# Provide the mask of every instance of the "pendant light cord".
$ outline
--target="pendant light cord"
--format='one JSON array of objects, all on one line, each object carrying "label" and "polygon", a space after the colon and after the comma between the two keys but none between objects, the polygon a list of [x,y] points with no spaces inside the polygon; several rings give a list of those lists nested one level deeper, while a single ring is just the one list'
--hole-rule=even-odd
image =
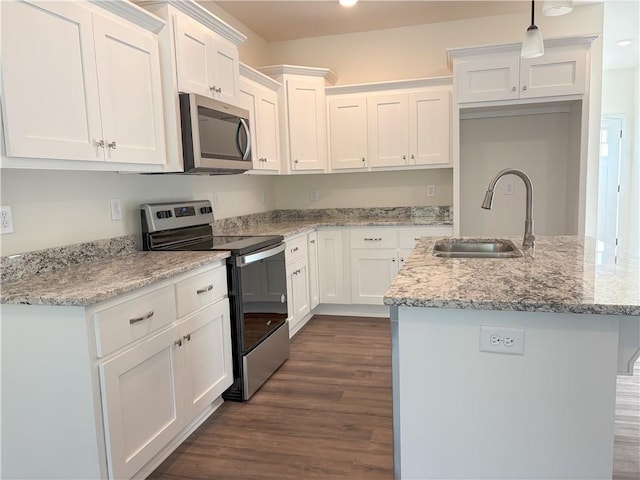
[{"label": "pendant light cord", "polygon": [[532,0],[531,13],[531,25],[535,25],[534,16],[535,5],[535,1],[533,0]]}]

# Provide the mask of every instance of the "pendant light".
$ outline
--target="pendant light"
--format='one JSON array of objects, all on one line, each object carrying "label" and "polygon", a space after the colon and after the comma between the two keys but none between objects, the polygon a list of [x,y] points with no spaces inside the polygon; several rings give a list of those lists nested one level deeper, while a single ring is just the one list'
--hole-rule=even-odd
[{"label": "pendant light", "polygon": [[535,20],[534,16],[535,12],[535,1],[532,0],[531,5],[531,23],[526,32],[524,40],[522,44],[521,55],[522,58],[535,58],[544,55],[544,45],[541,33],[537,26],[535,24]]}]

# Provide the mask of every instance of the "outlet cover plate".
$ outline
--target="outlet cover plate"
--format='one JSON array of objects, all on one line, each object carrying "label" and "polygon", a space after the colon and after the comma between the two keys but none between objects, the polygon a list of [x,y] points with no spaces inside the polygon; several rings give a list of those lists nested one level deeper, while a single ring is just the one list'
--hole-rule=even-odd
[{"label": "outlet cover plate", "polygon": [[14,229],[13,225],[13,221],[12,210],[10,205],[2,205],[0,208],[0,234],[6,234],[13,233]]},{"label": "outlet cover plate", "polygon": [[524,355],[525,332],[524,328],[516,328],[496,326],[483,326],[480,327],[480,351],[494,353],[501,353],[517,355]]}]

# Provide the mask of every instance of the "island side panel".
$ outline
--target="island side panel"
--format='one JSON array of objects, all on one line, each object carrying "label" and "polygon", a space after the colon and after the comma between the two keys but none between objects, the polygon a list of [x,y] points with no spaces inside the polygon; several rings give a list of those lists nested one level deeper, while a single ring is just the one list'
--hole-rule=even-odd
[{"label": "island side panel", "polygon": [[[397,413],[399,460],[396,478],[412,479],[479,478],[570,478],[593,479],[610,478],[612,473],[618,334],[618,316],[399,307],[397,337],[392,344],[398,365],[394,386],[394,401],[398,401]],[[524,355],[479,352],[480,325],[525,328]]]}]

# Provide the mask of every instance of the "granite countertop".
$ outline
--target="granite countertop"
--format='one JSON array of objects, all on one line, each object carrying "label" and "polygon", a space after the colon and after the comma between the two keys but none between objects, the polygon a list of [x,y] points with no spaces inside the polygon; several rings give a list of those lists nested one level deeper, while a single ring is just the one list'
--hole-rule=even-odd
[{"label": "granite countertop", "polygon": [[133,252],[93,261],[88,261],[63,268],[23,276],[17,279],[2,282],[1,304],[17,304],[63,306],[88,306],[177,275],[228,257],[230,252],[206,252],[188,251],[186,252]]},{"label": "granite countertop", "polygon": [[[524,253],[524,257],[499,259],[445,258],[432,256],[432,248],[436,239],[423,237],[407,260],[384,297],[384,304],[398,306],[493,310],[532,311],[589,314],[626,315],[640,316],[640,262],[636,259],[620,258],[617,265],[598,265],[594,239],[571,236],[536,237],[535,249],[521,247]],[[509,237],[518,246],[522,237]]]}]

